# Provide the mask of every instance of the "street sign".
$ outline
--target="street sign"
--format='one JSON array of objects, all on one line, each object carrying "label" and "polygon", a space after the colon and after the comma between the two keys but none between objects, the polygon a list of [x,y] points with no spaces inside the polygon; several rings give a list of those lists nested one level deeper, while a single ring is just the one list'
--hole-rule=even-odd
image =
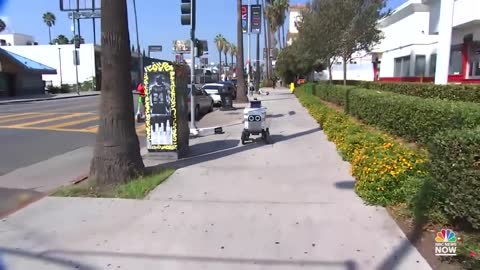
[{"label": "street sign", "polygon": [[59,0],[59,4],[61,12],[62,11],[83,11],[87,10],[89,11],[96,10],[100,10],[101,8],[101,0],[81,1],[63,0]]},{"label": "street sign", "polygon": [[250,31],[254,33],[260,33],[261,31],[261,13],[262,6],[260,5],[251,5],[251,29]]},{"label": "street sign", "polygon": [[248,30],[248,5],[242,5],[241,8],[241,13],[242,29],[243,33],[246,33]]},{"label": "street sign", "polygon": [[100,10],[96,10],[94,11],[85,11],[73,12],[69,12],[68,15],[69,19],[86,19],[97,18],[101,18],[101,12]]},{"label": "street sign", "polygon": [[151,52],[161,52],[162,50],[162,46],[160,45],[151,45],[148,48],[150,53]]}]

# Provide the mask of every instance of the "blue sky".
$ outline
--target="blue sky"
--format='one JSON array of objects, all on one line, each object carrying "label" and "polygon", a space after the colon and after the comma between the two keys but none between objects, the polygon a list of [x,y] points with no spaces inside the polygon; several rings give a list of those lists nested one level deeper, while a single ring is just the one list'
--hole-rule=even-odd
[{"label": "blue sky", "polygon": [[[189,39],[189,27],[180,25],[180,0],[136,0],[137,6],[140,40],[141,46],[145,48],[149,45],[162,45],[164,51],[160,53],[153,53],[153,57],[169,60],[173,59],[171,48],[172,41],[176,39]],[[71,22],[65,12],[61,12],[59,8],[59,0],[14,0],[4,1],[0,0],[0,7],[2,6],[1,2],[6,2],[1,9],[0,15],[6,22],[8,31],[33,35],[40,44],[48,43],[48,29],[42,20],[42,13],[49,11],[55,14],[57,18],[56,24],[52,29],[52,38],[62,33],[70,38],[72,36],[71,29]],[[219,33],[223,34],[228,40],[236,44],[236,0],[197,0],[197,38],[209,41],[210,62],[218,60],[218,53],[213,42],[214,37]],[[81,33],[87,43],[93,42],[93,28],[91,20],[81,22]],[[131,44],[136,41],[132,0],[127,0],[129,7],[129,23]],[[395,8],[407,0],[389,0],[388,7]],[[291,0],[290,4],[305,3],[307,0]],[[252,58],[256,57],[254,51],[255,38],[252,38]],[[97,43],[99,39],[100,23],[97,21]],[[80,0],[81,4],[88,0]],[[257,0],[251,0],[252,5]],[[263,34],[261,40],[263,45]]]}]

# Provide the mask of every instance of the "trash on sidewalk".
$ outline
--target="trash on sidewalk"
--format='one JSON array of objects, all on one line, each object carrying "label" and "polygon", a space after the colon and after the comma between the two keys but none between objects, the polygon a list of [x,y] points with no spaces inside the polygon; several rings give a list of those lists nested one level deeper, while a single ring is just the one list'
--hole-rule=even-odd
[{"label": "trash on sidewalk", "polygon": [[200,137],[218,134],[223,134],[224,132],[222,127],[209,127],[207,128],[200,128],[190,129],[190,137]]},{"label": "trash on sidewalk", "polygon": [[264,140],[266,144],[271,144],[271,138],[269,128],[269,123],[266,116],[267,112],[267,108],[261,105],[261,101],[260,101],[255,98],[254,100],[250,102],[250,107],[244,109],[244,128],[242,132],[241,137],[242,144],[246,144],[247,141],[250,140],[250,135],[257,135],[261,134],[262,139]]}]

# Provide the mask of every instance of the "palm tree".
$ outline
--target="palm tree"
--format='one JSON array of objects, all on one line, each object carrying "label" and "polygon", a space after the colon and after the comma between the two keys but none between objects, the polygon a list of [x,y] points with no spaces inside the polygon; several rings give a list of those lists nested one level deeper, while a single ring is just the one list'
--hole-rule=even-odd
[{"label": "palm tree", "polygon": [[231,46],[229,42],[225,40],[225,42],[223,48],[224,57],[225,61],[225,65],[228,66],[228,62],[227,57],[228,53],[230,50],[230,46]]},{"label": "palm tree", "polygon": [[145,168],[140,152],[139,141],[135,129],[132,92],[130,88],[131,80],[131,56],[128,26],[127,5],[126,1],[110,0],[102,0],[100,5],[107,8],[102,11],[101,40],[101,55],[102,75],[101,88],[102,94],[99,109],[99,128],[97,134],[95,148],[91,164],[89,181],[96,186],[124,183],[143,174]]},{"label": "palm tree", "polygon": [[51,32],[51,27],[55,25],[56,19],[55,15],[54,14],[50,12],[46,12],[45,14],[44,12],[42,19],[43,17],[43,22],[47,25],[49,32],[49,42],[52,43]]},{"label": "palm tree", "polygon": [[233,61],[235,55],[236,57],[237,51],[237,46],[236,48],[235,44],[230,44],[230,50],[231,60],[231,64],[233,67]]},{"label": "palm tree", "polygon": [[52,39],[52,44],[69,44],[69,42],[68,38],[64,35],[61,34],[59,35],[53,40]]},{"label": "palm tree", "polygon": [[242,20],[242,0],[237,0],[237,44],[238,48],[237,57],[236,69],[237,81],[237,94],[236,98],[238,102],[248,102],[245,80],[244,63],[243,37]]},{"label": "palm tree", "polygon": [[219,68],[222,69],[222,53],[225,39],[222,34],[217,34],[217,35],[214,40],[215,43],[218,51],[219,53]]}]

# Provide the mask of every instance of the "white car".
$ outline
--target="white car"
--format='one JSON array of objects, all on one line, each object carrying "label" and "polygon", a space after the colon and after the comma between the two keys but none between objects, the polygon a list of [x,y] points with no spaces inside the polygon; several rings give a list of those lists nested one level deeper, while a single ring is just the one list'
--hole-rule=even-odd
[{"label": "white car", "polygon": [[228,87],[224,84],[218,83],[209,83],[204,85],[203,84],[202,90],[203,90],[212,98],[214,103],[220,105],[221,103],[221,98],[220,93],[226,92],[228,91]]}]

